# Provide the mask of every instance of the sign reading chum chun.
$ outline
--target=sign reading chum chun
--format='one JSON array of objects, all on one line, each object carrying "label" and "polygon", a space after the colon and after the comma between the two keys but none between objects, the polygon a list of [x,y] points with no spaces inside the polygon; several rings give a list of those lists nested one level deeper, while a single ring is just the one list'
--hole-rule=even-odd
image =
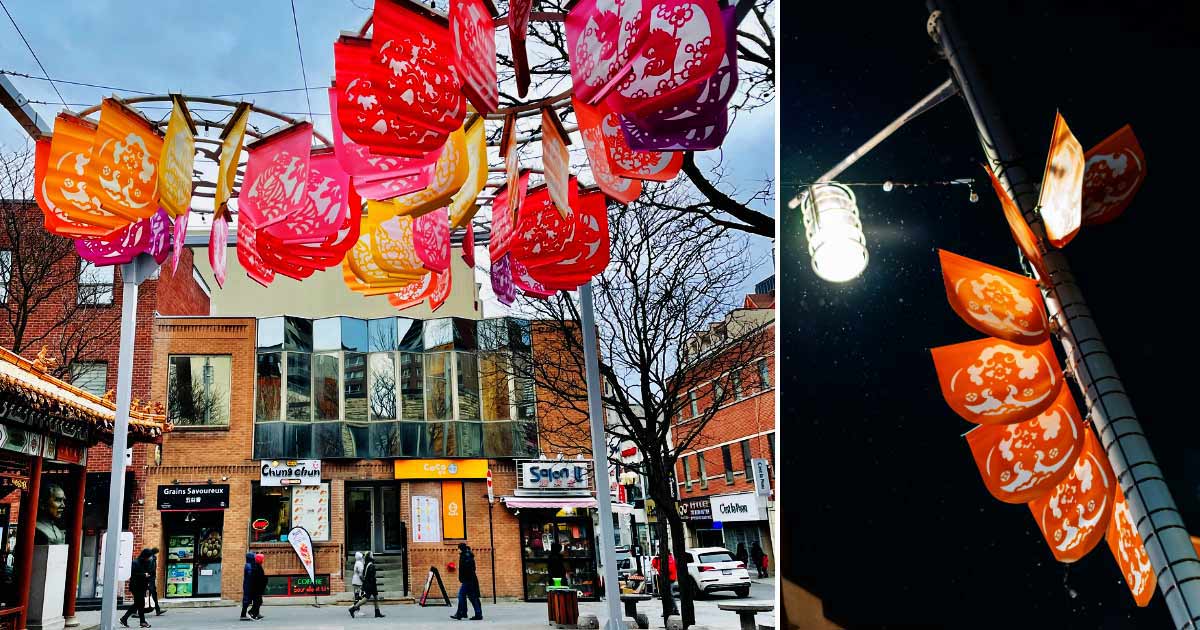
[{"label": "sign reading chum chun", "polygon": [[262,462],[261,466],[260,485],[265,486],[319,486],[321,481],[321,460],[273,460]]}]

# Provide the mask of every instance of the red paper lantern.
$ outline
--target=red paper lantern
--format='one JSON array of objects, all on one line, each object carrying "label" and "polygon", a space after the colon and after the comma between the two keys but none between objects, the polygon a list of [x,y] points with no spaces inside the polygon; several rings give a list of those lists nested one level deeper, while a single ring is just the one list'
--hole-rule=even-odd
[{"label": "red paper lantern", "polygon": [[499,104],[499,92],[497,80],[497,65],[494,18],[498,15],[491,0],[462,0],[450,4],[450,22],[453,35],[457,63],[463,80],[463,91],[478,112],[485,114],[494,112]]},{"label": "red paper lantern", "polygon": [[[597,159],[607,160],[607,166],[601,167],[616,176],[641,180],[668,181],[678,176],[684,157],[682,152],[636,151],[631,149],[621,129],[621,118],[605,105],[591,107],[576,100],[574,104],[580,130],[589,130],[584,136],[585,145],[595,144],[597,138],[602,139],[604,151],[595,151]],[[592,158],[593,150],[589,148],[588,156]],[[596,166],[596,160],[592,160],[593,170]]]},{"label": "red paper lantern", "polygon": [[338,231],[344,224],[349,214],[350,206],[360,203],[350,184],[350,178],[341,167],[331,147],[311,151],[308,166],[308,179],[304,198],[298,208],[285,220],[266,227],[267,234],[281,242],[294,244],[321,242]]},{"label": "red paper lantern", "polygon": [[379,85],[386,85],[384,107],[408,122],[439,131],[443,136],[461,128],[467,109],[452,39],[447,19],[420,4],[406,0],[376,0],[374,9],[372,49],[375,55],[372,78]]},{"label": "red paper lantern", "polygon": [[433,212],[427,213],[413,220],[412,236],[414,250],[426,269],[435,272],[442,272],[450,268],[451,253],[448,210],[443,208]]},{"label": "red paper lantern", "polygon": [[424,189],[431,183],[436,163],[442,152],[440,146],[419,159],[386,155],[375,155],[364,145],[356,143],[345,134],[340,123],[338,104],[338,88],[331,87],[329,93],[334,150],[338,163],[344,172],[352,176],[355,188],[360,196],[374,200],[387,200]]},{"label": "red paper lantern", "polygon": [[488,245],[490,258],[495,260],[507,253],[512,241],[515,217],[509,210],[510,204],[509,197],[514,194],[523,202],[528,184],[529,173],[524,173],[518,179],[518,184],[514,192],[507,186],[498,191],[492,201],[492,217],[491,234]]},{"label": "red paper lantern", "polygon": [[311,150],[312,128],[311,123],[301,122],[283,129],[247,145],[248,159],[238,199],[239,224],[250,224],[255,229],[263,229],[286,220],[301,210],[308,201],[309,158]]}]

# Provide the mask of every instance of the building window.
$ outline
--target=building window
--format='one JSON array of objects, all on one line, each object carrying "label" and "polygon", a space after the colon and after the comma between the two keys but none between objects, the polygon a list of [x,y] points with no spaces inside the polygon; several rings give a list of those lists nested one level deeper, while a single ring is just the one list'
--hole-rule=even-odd
[{"label": "building window", "polygon": [[263,422],[276,421],[280,420],[280,410],[282,378],[280,353],[264,353],[257,356],[256,377],[256,422]]},{"label": "building window", "polygon": [[727,483],[733,483],[734,469],[730,447],[728,444],[721,447],[724,469],[724,475]]},{"label": "building window", "polygon": [[771,386],[768,360],[764,358],[758,360],[758,375],[760,388],[763,390],[768,390]]},{"label": "building window", "polygon": [[0,302],[7,302],[8,296],[8,288],[11,277],[12,252],[8,250],[0,250]]},{"label": "building window", "polygon": [[388,352],[377,352],[369,355],[370,389],[370,416],[372,420],[395,420],[397,409],[397,397],[395,367],[395,356]]},{"label": "building window", "polygon": [[718,408],[725,403],[725,387],[718,381],[714,381],[713,386],[713,407]]},{"label": "building window", "polygon": [[699,416],[697,391],[692,390],[688,392],[690,411],[690,419]]},{"label": "building window", "polygon": [[344,392],[344,418],[346,422],[363,423],[367,422],[367,376],[366,355],[361,353],[347,352],[343,354],[344,372],[343,376]]},{"label": "building window", "polygon": [[457,419],[462,420],[480,420],[480,413],[479,368],[477,358],[474,353],[457,352],[457,386],[458,400]]},{"label": "building window", "polygon": [[514,383],[514,390],[517,420],[528,421],[536,420],[536,398],[533,365],[531,354],[523,352],[513,353]]},{"label": "building window", "polygon": [[287,419],[294,421],[310,421],[312,417],[311,374],[311,355],[307,353],[295,352],[287,352],[286,356],[287,382]]},{"label": "building window", "polygon": [[[252,496],[250,522],[250,541],[255,542],[284,542],[291,529],[297,525],[307,528],[313,541],[328,541],[330,537],[330,514],[329,483],[322,483],[317,486],[262,486],[257,482],[252,482]],[[265,522],[265,528],[260,530],[254,527],[256,520],[260,526]]]},{"label": "building window", "polygon": [[706,468],[706,461],[703,452],[697,454],[698,471],[700,480],[700,485],[702,489],[708,489],[708,478]]},{"label": "building window", "polygon": [[482,419],[496,421],[510,420],[513,416],[510,407],[510,362],[508,353],[491,352],[480,354],[480,370],[479,377],[481,385],[482,404],[481,413]]},{"label": "building window", "polygon": [[425,389],[428,394],[425,401],[425,419],[429,421],[451,419],[450,366],[448,360],[448,353],[432,353],[424,355],[425,363]]},{"label": "building window", "polygon": [[692,479],[691,469],[689,463],[689,459],[686,455],[682,457],[683,474],[686,486],[689,491],[692,489],[693,480]]},{"label": "building window", "polygon": [[735,370],[730,374],[734,392],[734,400],[740,400],[743,398],[743,391],[741,377],[739,371]]},{"label": "building window", "polygon": [[425,416],[424,403],[424,391],[422,355],[418,353],[401,353],[401,376],[400,380],[401,410],[403,420],[423,420]]},{"label": "building window", "polygon": [[80,389],[101,397],[106,393],[107,385],[107,362],[72,362],[71,367],[71,383]]},{"label": "building window", "polygon": [[85,260],[80,260],[80,266],[77,300],[79,305],[109,305],[113,304],[114,288],[114,266],[96,266]]},{"label": "building window", "polygon": [[318,354],[312,356],[312,389],[314,408],[314,419],[320,421],[340,419],[340,394],[341,390],[339,357],[335,354]]},{"label": "building window", "polygon": [[183,426],[225,426],[229,425],[231,380],[231,357],[227,355],[171,355],[169,359],[168,386],[168,417],[173,423]]},{"label": "building window", "polygon": [[773,432],[766,435],[767,440],[769,453],[769,464],[773,470],[775,463],[775,441]]},{"label": "building window", "polygon": [[748,439],[740,442],[741,452],[743,463],[743,471],[745,471],[747,479],[750,479],[750,472],[752,468],[751,459],[751,453],[750,442]]}]

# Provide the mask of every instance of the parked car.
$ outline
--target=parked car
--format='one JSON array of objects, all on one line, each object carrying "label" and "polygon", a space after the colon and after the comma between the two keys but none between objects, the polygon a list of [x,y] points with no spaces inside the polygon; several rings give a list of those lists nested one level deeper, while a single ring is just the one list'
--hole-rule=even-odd
[{"label": "parked car", "polygon": [[636,572],[636,565],[633,556],[627,547],[615,547],[617,572],[620,578],[625,578]]},{"label": "parked car", "polygon": [[719,547],[687,548],[688,559],[687,577],[697,597],[720,591],[732,591],[740,598],[748,597],[751,585],[749,573],[744,563],[735,559],[729,550]]}]

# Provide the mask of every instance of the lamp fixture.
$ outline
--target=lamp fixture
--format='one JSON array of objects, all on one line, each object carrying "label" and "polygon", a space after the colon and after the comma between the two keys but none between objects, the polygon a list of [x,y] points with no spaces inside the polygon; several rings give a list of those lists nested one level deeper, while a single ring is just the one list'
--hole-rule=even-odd
[{"label": "lamp fixture", "polygon": [[813,269],[818,276],[830,282],[846,282],[859,276],[866,268],[869,256],[854,193],[846,186],[831,182],[811,184],[802,194],[800,203]]}]

